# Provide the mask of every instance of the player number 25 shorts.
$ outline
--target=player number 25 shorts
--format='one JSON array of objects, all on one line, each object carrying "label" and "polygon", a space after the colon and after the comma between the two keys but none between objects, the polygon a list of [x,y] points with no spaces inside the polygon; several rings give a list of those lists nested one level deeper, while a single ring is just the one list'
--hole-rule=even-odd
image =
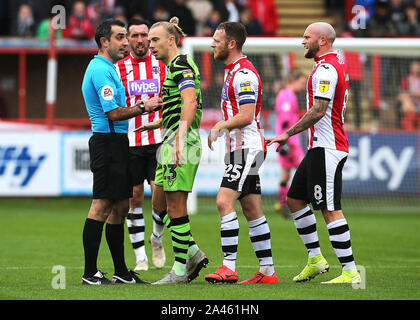
[{"label": "player number 25 shorts", "polygon": [[261,194],[260,178],[258,171],[265,159],[265,153],[261,150],[251,149],[245,148],[247,149],[238,149],[225,155],[225,172],[222,180],[221,187],[227,188],[241,192],[240,199],[249,194]]}]

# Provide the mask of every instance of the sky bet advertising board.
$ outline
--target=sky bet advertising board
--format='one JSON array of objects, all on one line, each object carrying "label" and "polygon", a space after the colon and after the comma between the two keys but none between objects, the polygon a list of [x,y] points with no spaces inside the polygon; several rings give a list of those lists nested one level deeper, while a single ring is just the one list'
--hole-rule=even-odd
[{"label": "sky bet advertising board", "polygon": [[380,194],[392,192],[398,193],[419,194],[419,134],[415,133],[388,133],[366,134],[357,134],[353,133],[348,135],[350,146],[349,155],[347,160],[343,169],[343,193],[368,194]]}]

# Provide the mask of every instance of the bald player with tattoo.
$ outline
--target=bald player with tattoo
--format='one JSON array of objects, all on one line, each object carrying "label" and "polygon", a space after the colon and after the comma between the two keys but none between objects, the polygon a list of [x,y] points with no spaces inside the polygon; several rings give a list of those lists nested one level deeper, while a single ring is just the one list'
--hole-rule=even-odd
[{"label": "bald player with tattoo", "polygon": [[315,64],[307,82],[307,111],[302,118],[286,131],[277,137],[265,139],[268,145],[279,143],[278,152],[290,137],[307,129],[308,151],[299,166],[295,174],[287,196],[287,203],[299,234],[308,251],[308,262],[302,272],[292,279],[296,282],[307,281],[329,270],[329,264],[321,253],[316,226],[316,219],[308,204],[311,203],[314,210],[321,210],[330,235],[329,239],[342,266],[342,275],[324,283],[332,284],[345,283],[360,283],[361,279],[356,267],[352,251],[349,228],[341,208],[342,169],[347,158],[349,150],[348,140],[344,128],[344,119],[348,94],[349,75],[346,67],[332,48],[336,35],[332,26],[323,22],[317,22],[308,26],[304,33],[302,43],[305,49],[304,58],[314,59]]}]

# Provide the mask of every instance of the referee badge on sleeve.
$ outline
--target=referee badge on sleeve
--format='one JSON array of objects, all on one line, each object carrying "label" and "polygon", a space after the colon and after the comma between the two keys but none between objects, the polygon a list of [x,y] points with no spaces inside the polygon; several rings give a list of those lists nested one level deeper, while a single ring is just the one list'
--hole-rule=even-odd
[{"label": "referee badge on sleeve", "polygon": [[101,95],[104,100],[109,101],[113,99],[114,95],[114,91],[111,86],[107,85],[106,85],[102,87],[101,91]]},{"label": "referee badge on sleeve", "polygon": [[320,92],[324,93],[328,92],[330,83],[330,81],[326,80],[320,80],[319,85]]}]

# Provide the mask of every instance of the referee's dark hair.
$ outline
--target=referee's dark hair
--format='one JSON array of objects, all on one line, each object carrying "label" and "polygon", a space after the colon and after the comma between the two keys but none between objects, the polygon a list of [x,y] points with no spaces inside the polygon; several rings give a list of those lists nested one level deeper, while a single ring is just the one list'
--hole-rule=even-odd
[{"label": "referee's dark hair", "polygon": [[246,29],[245,28],[243,24],[239,22],[224,22],[220,23],[216,30],[225,30],[227,41],[235,40],[236,41],[238,50],[242,50],[243,45],[245,42],[247,35]]},{"label": "referee's dark hair", "polygon": [[116,19],[108,19],[103,21],[96,27],[95,34],[95,40],[99,49],[101,49],[101,47],[100,38],[104,37],[109,41],[111,37],[111,30],[113,25],[121,26],[121,27],[125,28],[125,24],[121,21]]},{"label": "referee's dark hair", "polygon": [[146,25],[150,30],[151,25],[149,21],[141,19],[139,19],[133,18],[129,20],[127,27],[127,32],[129,32],[131,26],[134,25]]}]

